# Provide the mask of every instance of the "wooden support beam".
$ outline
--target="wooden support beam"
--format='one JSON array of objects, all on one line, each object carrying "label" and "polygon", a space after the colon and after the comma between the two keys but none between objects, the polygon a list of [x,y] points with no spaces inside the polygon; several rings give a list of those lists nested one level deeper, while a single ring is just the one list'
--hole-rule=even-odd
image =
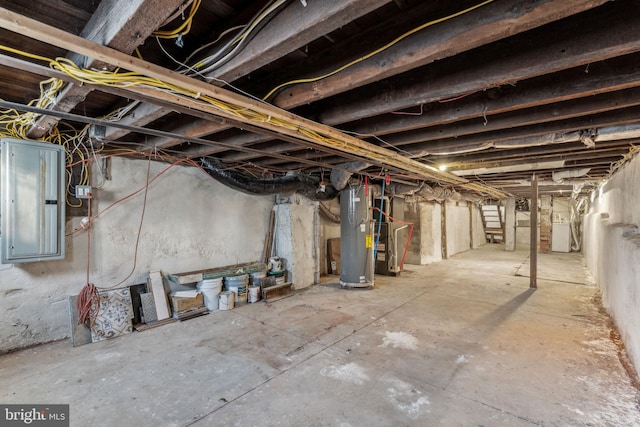
[{"label": "wooden support beam", "polygon": [[[572,25],[562,22],[554,23],[507,42],[494,51],[471,52],[424,67],[415,80],[404,76],[388,80],[385,86],[370,86],[353,91],[348,96],[333,102],[318,115],[318,121],[332,125],[359,120],[365,118],[478,91],[516,83],[531,78],[580,66],[640,51],[640,40],[637,36],[637,29],[640,25],[640,16],[637,5],[632,2],[611,2],[604,11],[598,10],[581,14],[579,20]],[[532,38],[536,40],[536,47],[532,49],[531,42]],[[590,31],[579,30],[585,27]]]},{"label": "wooden support beam", "polygon": [[288,109],[325,98],[342,92],[346,89],[365,85],[480,46],[512,35],[516,32],[525,31],[600,5],[609,0],[568,1],[564,0],[537,0],[527,2],[526,8],[521,2],[496,2],[487,4],[446,21],[446,24],[430,26],[391,46],[382,53],[351,66],[348,71],[335,74],[322,80],[311,83],[293,86],[283,91],[274,101],[275,105]]},{"label": "wooden support beam", "polygon": [[452,138],[436,141],[418,142],[414,143],[406,142],[412,140],[415,136],[402,137],[403,143],[396,142],[394,145],[412,153],[416,157],[422,157],[433,154],[440,154],[462,152],[466,150],[472,151],[477,148],[518,148],[518,146],[527,146],[559,144],[576,141],[576,137],[562,138],[560,134],[587,129],[636,123],[640,123],[640,105],[623,109],[611,111],[594,115],[513,128],[457,138]]},{"label": "wooden support beam", "polygon": [[[596,148],[589,148],[580,142],[562,144],[551,146],[544,146],[514,149],[489,149],[478,153],[455,156],[446,156],[446,164],[453,170],[475,169],[484,167],[489,168],[540,162],[541,161],[565,161],[565,165],[570,167],[573,160],[592,160],[606,163],[610,161],[611,156],[627,154],[629,145],[640,142],[637,138],[628,140],[608,141],[598,142]],[[290,169],[294,170],[300,167],[294,162],[314,159],[330,165],[336,165],[344,162],[343,158],[337,156],[327,157],[320,157],[320,153],[307,151],[303,152],[299,151],[294,154],[290,154],[284,163],[280,157],[267,157],[265,152],[261,159],[252,160],[253,164],[267,168],[272,167]],[[434,162],[439,158],[434,157]]]},{"label": "wooden support beam", "polygon": [[[143,103],[138,106],[128,114],[121,119],[120,122],[127,125],[136,126],[144,126],[174,111],[169,107],[148,103]],[[129,133],[126,129],[108,128],[104,139],[112,140],[116,140],[123,137]],[[209,122],[213,125],[217,125],[222,119],[214,119]]]},{"label": "wooden support beam", "polygon": [[[475,120],[457,121],[451,125],[442,125],[413,130],[401,130],[395,134],[385,136],[385,141],[393,145],[398,146],[420,142],[434,141],[449,138],[459,138],[463,136],[485,134],[495,131],[499,131],[544,123],[550,123],[551,132],[555,122],[614,111],[613,115],[618,115],[620,110],[640,105],[640,86],[620,91],[601,94],[588,97],[505,113],[493,116],[477,116]],[[586,121],[575,120],[579,126]]]},{"label": "wooden support beam", "polygon": [[[624,92],[601,96],[607,100],[585,99],[584,114],[574,117],[580,109],[580,105],[550,107],[548,111],[538,114],[534,111],[525,110],[517,114],[518,119],[522,120],[526,126],[518,126],[519,122],[514,118],[497,118],[495,127],[484,132],[481,118],[474,123],[465,123],[448,126],[444,132],[440,127],[412,131],[384,138],[386,142],[405,151],[412,153],[413,157],[448,154],[448,157],[459,156],[469,152],[480,151],[497,148],[504,149],[517,149],[529,147],[568,144],[576,142],[579,136],[558,136],[565,133],[587,129],[628,124],[640,123],[640,89],[634,88]],[[262,148],[266,154],[288,152],[295,155],[299,149],[294,145],[284,142],[278,142],[267,147],[254,146],[254,148]],[[255,159],[252,155],[243,152],[221,157],[229,161],[247,161]],[[555,111],[559,114],[558,120],[526,125],[530,122],[529,117],[538,117],[553,118]],[[248,140],[247,135],[241,134],[234,137],[222,138],[225,142],[235,146],[240,146],[239,140]],[[186,153],[191,157],[196,153],[204,153],[216,150],[208,147],[199,147]],[[601,110],[603,103],[613,108],[619,103],[623,108],[592,114]],[[253,140],[265,140],[265,137],[253,137]],[[568,110],[572,112],[565,117],[562,113]],[[458,128],[462,134],[471,134],[456,136]]]},{"label": "wooden support beam", "polygon": [[[104,0],[100,4],[82,32],[81,37],[129,54],[157,29],[185,0],[130,0],[123,2],[112,0]],[[86,85],[72,84],[67,85],[59,94],[52,105],[56,111],[68,112],[85,99],[92,88]],[[32,138],[39,138],[48,133],[58,120],[52,116],[42,116],[31,128],[28,132],[28,136]],[[88,56],[71,55],[71,59],[84,68],[108,68],[107,64],[101,63]]]},{"label": "wooden support beam", "polygon": [[[180,139],[201,146],[213,146],[225,149],[232,149],[257,155],[262,153],[258,150],[250,147],[241,147],[225,146],[225,143],[184,135],[178,135],[172,132],[161,131],[133,125],[123,120],[115,122],[108,122],[58,111],[35,108],[21,108],[20,103],[5,107],[19,110],[32,112],[46,116],[53,116],[59,119],[65,119],[82,123],[107,125],[107,129],[123,129],[128,133],[136,133],[164,139]],[[210,113],[186,107],[182,105],[172,104],[168,101],[148,96],[142,93],[135,93],[132,88],[127,89],[111,86],[97,86],[95,89],[118,96],[125,97],[144,102],[154,102],[168,110],[190,115],[207,120],[214,121],[222,119]],[[0,54],[0,61],[6,66],[19,70],[47,77],[59,78],[64,81],[75,82],[69,75],[35,64],[16,58]],[[256,129],[250,125],[237,123],[227,120],[229,123],[251,131],[262,132],[271,138],[275,137],[304,145],[306,141],[299,141],[292,137],[261,129]],[[316,153],[323,151],[329,154],[340,154],[341,162],[345,159],[362,160],[357,156],[351,155],[326,148],[314,147]],[[308,166],[319,167],[325,170],[331,168],[341,170],[340,166],[333,166],[308,159],[300,162]],[[281,160],[288,160],[288,155],[273,154]],[[371,163],[380,166],[384,166],[375,162]],[[0,103],[6,103],[0,99]]]},{"label": "wooden support beam", "polygon": [[[230,119],[247,121],[251,126],[271,132],[275,131],[313,144],[320,147],[327,147],[368,160],[381,163],[388,167],[413,173],[434,181],[467,186],[478,189],[483,187],[476,184],[468,184],[467,180],[399,155],[389,150],[381,148],[345,134],[328,126],[320,124],[258,101],[208,84],[182,75],[73,35],[12,12],[0,7],[0,27],[84,55],[90,55],[98,60],[163,81],[193,95],[193,97],[156,90],[145,86],[131,86],[123,89],[139,94]],[[233,112],[199,100],[202,95],[215,99],[218,104],[227,104],[230,109],[240,109],[244,114],[267,118],[256,120],[239,116]],[[483,190],[490,194],[503,195],[488,187]]]},{"label": "wooden support beam", "polygon": [[[570,6],[564,0],[538,0],[525,7],[512,3],[500,2],[492,3],[454,19],[442,25],[426,28],[390,48],[381,57],[375,56],[331,77],[313,83],[294,86],[285,91],[274,100],[274,104],[286,110],[302,105],[391,76],[395,75],[416,67],[460,53],[473,48],[547,23],[602,4],[609,0],[597,0],[572,2]],[[332,119],[323,116],[322,122],[330,124]],[[338,118],[333,124],[349,121]],[[203,154],[194,152],[189,155],[195,156]],[[322,75],[323,71],[318,71],[316,75]]]},{"label": "wooden support beam", "polygon": [[531,182],[530,211],[530,288],[537,288],[537,240],[538,230],[537,226],[538,218],[538,182],[536,174],[533,174]]},{"label": "wooden support beam", "polygon": [[[518,82],[516,88],[506,87],[481,94],[473,95],[454,102],[427,104],[425,113],[421,115],[397,115],[385,114],[359,120],[345,126],[348,130],[362,134],[374,134],[380,136],[406,131],[434,126],[443,125],[470,119],[477,119],[485,116],[489,118],[494,115],[573,100],[590,97],[640,86],[640,71],[636,65],[640,60],[640,54],[634,54],[624,57],[590,64],[588,73],[584,73],[584,68],[571,69],[553,74],[550,79],[538,79]],[[388,89],[391,96],[396,87]],[[426,84],[423,93],[430,89]],[[490,119],[488,125],[493,125],[494,120]]]},{"label": "wooden support beam", "polygon": [[[207,75],[211,84],[222,85],[222,81],[231,82],[302,47],[316,39],[323,34],[328,33],[388,3],[391,0],[346,0],[337,2],[320,2],[316,1],[308,2],[305,8],[300,1],[292,2],[275,16],[267,27],[262,30],[259,37],[252,39],[237,56],[217,70],[211,71]],[[191,137],[200,137],[226,129],[228,126],[212,123],[201,123],[196,126],[201,129],[200,133],[190,132]],[[178,144],[182,141],[155,139],[149,142],[149,146],[168,147]],[[147,107],[147,114],[157,114]],[[139,117],[144,116],[139,113]],[[139,120],[136,124],[141,124]]]},{"label": "wooden support beam", "polygon": [[343,0],[338,2],[316,1],[309,1],[305,6],[299,1],[292,2],[282,11],[275,16],[268,26],[260,32],[260,36],[255,38],[234,58],[210,75],[229,81],[234,81],[265,65],[295,50],[303,47],[314,40],[359,18],[390,2],[390,0]]},{"label": "wooden support beam", "polygon": [[[490,167],[505,166],[522,163],[521,160],[534,159],[555,159],[562,160],[570,156],[586,154],[594,158],[599,157],[601,153],[606,153],[614,151],[625,150],[630,143],[638,143],[637,139],[626,140],[606,141],[598,142],[597,146],[593,148],[588,148],[582,142],[577,142],[548,146],[530,147],[517,149],[489,150],[477,153],[451,157],[447,155],[447,163],[451,168],[468,169],[479,167]],[[326,159],[328,163],[332,163],[330,159]]]},{"label": "wooden support beam", "polygon": [[[539,120],[552,117],[554,111],[568,117],[574,117],[581,105],[593,113],[615,107],[616,102],[628,105],[634,105],[640,81],[640,72],[636,65],[640,58],[638,54],[624,58],[591,64],[589,73],[573,70],[558,74],[550,81],[530,83],[522,82],[514,92],[494,100],[472,97],[470,101],[438,105],[437,109],[421,116],[380,115],[364,120],[346,128],[359,134],[387,135],[391,133],[455,122],[475,118],[477,124],[462,125],[462,130],[474,131],[483,125],[485,115],[489,128],[500,125],[502,119],[489,117],[495,114],[580,98],[585,98],[580,101],[558,104],[548,108],[530,111],[539,116]],[[426,102],[435,101],[456,85],[448,76],[447,67],[443,66],[441,72],[434,71],[432,79],[422,79],[421,83],[401,83],[394,85],[375,95],[373,101],[367,96],[367,104],[356,102],[348,109],[342,102],[325,110],[323,122],[332,125],[342,124],[361,117],[360,109],[365,108],[373,114],[387,113],[389,103],[398,110],[408,107],[410,100],[420,97]],[[267,141],[266,137],[259,139],[245,135],[231,137],[233,146]],[[508,75],[509,62],[501,58],[491,68]],[[220,152],[195,146],[188,155],[193,157]],[[567,56],[567,65],[579,65],[584,55],[575,47],[576,54],[573,60]],[[273,147],[280,152],[296,150],[294,146],[280,143]],[[574,46],[594,44],[593,40],[571,40],[567,42]],[[492,75],[481,77],[482,84],[493,85]],[[623,30],[625,41],[636,30]],[[481,62],[482,58],[467,58],[469,63]],[[537,53],[552,55],[552,48]],[[503,124],[510,120],[517,121],[515,114],[509,119],[504,119]],[[611,49],[605,46],[603,52],[608,53]],[[605,95],[613,91],[621,91],[616,94]],[[239,161],[246,161],[252,158],[240,158]],[[340,110],[340,114],[333,114],[335,109]],[[458,130],[459,123],[451,129]],[[592,55],[598,55],[597,51],[591,51]],[[523,50],[515,47],[514,51]],[[566,79],[572,80],[568,85]]]}]

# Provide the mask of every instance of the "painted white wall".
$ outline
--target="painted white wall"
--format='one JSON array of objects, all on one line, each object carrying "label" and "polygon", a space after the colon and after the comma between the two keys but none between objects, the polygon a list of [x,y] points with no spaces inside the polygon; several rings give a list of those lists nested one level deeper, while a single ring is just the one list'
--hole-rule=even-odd
[{"label": "painted white wall", "polygon": [[446,203],[446,234],[447,256],[452,256],[459,253],[470,250],[470,212],[466,202],[457,202],[451,201]]},{"label": "painted white wall", "polygon": [[423,265],[442,260],[441,231],[441,204],[433,202],[405,202],[404,216],[405,221],[414,223],[414,229],[405,262],[406,264]]},{"label": "painted white wall", "polygon": [[504,237],[505,251],[514,251],[516,248],[516,202],[515,197],[511,196],[506,199],[505,204],[504,211],[505,215],[504,228]]},{"label": "painted white wall", "polygon": [[318,233],[317,229],[318,219],[317,202],[312,202],[302,196],[294,195],[285,203],[275,205],[274,210],[276,214],[276,228],[275,232],[276,246],[276,254],[282,258],[284,267],[287,272],[287,281],[292,282],[294,289],[300,289],[308,287],[318,282],[319,278],[319,267],[318,262],[319,258],[317,237]]},{"label": "painted white wall", "polygon": [[637,230],[640,222],[640,157],[636,156],[597,191],[593,193],[589,210],[584,220],[583,250],[587,265],[602,292],[603,304],[614,320],[620,332],[627,350],[637,369],[640,368],[640,235]]},{"label": "painted white wall", "polygon": [[[133,269],[133,274],[123,285],[138,283],[151,270],[175,273],[255,261],[261,258],[271,210],[275,199],[270,196],[250,196],[230,189],[218,183],[196,168],[174,166],[150,185],[135,267],[134,269],[135,243],[139,228],[144,196],[142,192],[106,211],[96,219],[91,228],[91,256],[90,281],[99,286],[113,286],[126,278]],[[0,324],[0,352],[39,343],[66,338],[70,333],[67,296],[77,294],[86,283],[87,249],[87,232],[82,232],[67,238],[67,255],[65,260],[0,266],[0,310],[3,314]],[[101,189],[95,189],[92,210],[96,214],[146,184],[148,161],[114,158],[111,163],[111,180],[105,182]],[[163,163],[151,162],[151,178],[170,166]],[[75,218],[67,223],[67,233],[78,227],[79,218]]]},{"label": "painted white wall", "polygon": [[516,250],[528,250],[530,247],[530,225],[529,227],[531,217],[530,212],[516,211]]}]

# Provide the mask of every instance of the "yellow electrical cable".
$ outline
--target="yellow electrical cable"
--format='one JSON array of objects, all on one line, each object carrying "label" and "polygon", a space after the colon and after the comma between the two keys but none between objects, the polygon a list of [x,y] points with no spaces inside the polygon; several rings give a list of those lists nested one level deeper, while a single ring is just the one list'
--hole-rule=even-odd
[{"label": "yellow electrical cable", "polygon": [[485,5],[493,2],[495,0],[486,0],[486,1],[450,15],[423,24],[405,33],[378,49],[372,52],[350,62],[340,67],[335,70],[321,76],[311,78],[299,79],[286,82],[277,86],[267,93],[262,99],[267,100],[276,92],[285,87],[296,84],[309,83],[321,80],[336,74],[356,64],[366,60],[389,48],[413,34],[426,28],[443,22],[470,12]]},{"label": "yellow electrical cable", "polygon": [[[229,46],[233,46],[242,42],[264,18],[268,16],[271,12],[279,7],[283,4],[283,1],[276,1],[264,10],[248,24],[244,26],[245,28],[238,34],[234,38]],[[214,55],[210,55],[197,63],[192,68],[197,70],[205,66],[207,61],[211,59]],[[193,56],[194,53],[201,50],[205,47],[216,43],[229,30],[226,30],[213,42],[198,49],[190,55],[188,59]]]},{"label": "yellow electrical cable", "polygon": [[[353,153],[372,158],[383,162],[388,159],[385,155],[373,152],[352,144],[346,141],[322,134],[284,119],[273,118],[269,115],[205,95],[153,78],[135,72],[103,71],[97,71],[79,68],[76,64],[65,58],[57,58],[56,60],[40,57],[39,60],[47,60],[51,68],[63,72],[79,81],[97,85],[102,85],[123,87],[134,86],[142,86],[166,91],[182,95],[205,102],[217,109],[221,110],[246,122],[259,122],[266,123],[298,133],[307,139],[340,149],[349,148]],[[57,135],[58,140],[64,140],[68,148],[70,143],[75,141],[86,132],[87,127],[73,137]],[[19,54],[22,53],[15,49],[10,50]],[[0,45],[0,49],[6,48]],[[437,180],[436,176],[432,177]]]},{"label": "yellow electrical cable", "polygon": [[191,6],[189,14],[182,24],[174,30],[166,31],[156,31],[152,33],[152,35],[160,38],[167,39],[177,38],[184,35],[188,34],[191,28],[192,21],[201,3],[201,0],[194,0]]}]

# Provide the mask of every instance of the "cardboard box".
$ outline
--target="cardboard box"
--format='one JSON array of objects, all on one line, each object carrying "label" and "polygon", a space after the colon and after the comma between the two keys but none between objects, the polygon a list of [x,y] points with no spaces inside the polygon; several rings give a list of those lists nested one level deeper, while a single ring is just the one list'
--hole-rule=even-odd
[{"label": "cardboard box", "polygon": [[198,294],[194,297],[180,297],[172,295],[170,298],[172,308],[174,312],[177,312],[194,308],[198,308],[204,306],[204,300],[202,294]]},{"label": "cardboard box", "polygon": [[327,263],[328,261],[327,271],[329,274],[340,275],[341,270],[340,259],[341,254],[340,249],[340,238],[332,238],[327,240]]}]

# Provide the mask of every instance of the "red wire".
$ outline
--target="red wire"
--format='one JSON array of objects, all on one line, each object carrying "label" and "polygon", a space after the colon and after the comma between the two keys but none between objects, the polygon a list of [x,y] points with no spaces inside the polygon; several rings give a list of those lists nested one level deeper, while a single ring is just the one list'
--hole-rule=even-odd
[{"label": "red wire", "polygon": [[[90,277],[90,269],[91,247],[91,242],[90,235],[91,221],[88,221],[86,231],[87,229],[87,263],[86,280],[86,284],[90,283],[89,279]],[[92,194],[89,192],[87,202],[88,200],[88,210],[87,217],[90,218],[91,216],[91,202]]]},{"label": "red wire", "polygon": [[372,209],[376,210],[386,217],[390,219],[394,222],[411,226],[410,229],[405,247],[400,265],[400,270],[402,270],[404,263],[410,240],[412,236],[413,231],[415,224],[413,223],[403,221],[396,219],[389,215],[383,212],[378,208],[376,207],[372,207]]},{"label": "red wire", "polygon": [[[90,235],[90,221],[87,225],[87,260],[86,283],[80,292],[77,299],[78,323],[87,325],[87,320],[90,328],[95,321],[96,316],[99,309],[99,295],[95,286],[95,285],[89,282],[90,276],[91,243]],[[88,218],[91,214],[91,202],[92,196],[89,192],[88,199]]]},{"label": "red wire", "polygon": [[441,103],[445,103],[455,101],[466,97],[476,92],[468,92],[470,93],[462,94],[462,95],[447,99],[440,100],[437,102]]},{"label": "red wire", "polygon": [[[137,258],[140,238],[146,210],[148,192],[149,186],[152,180],[150,182],[151,156],[148,159],[148,166],[146,184],[143,188],[145,189],[143,202],[143,206],[136,241],[134,252],[134,259],[132,268],[129,274],[120,282],[115,285],[108,287],[101,287],[101,289],[110,289],[118,287],[131,277],[135,271],[137,264]],[[160,175],[159,173],[154,179]],[[170,166],[174,166],[174,164]]]},{"label": "red wire", "polygon": [[[145,185],[137,190],[122,198],[114,202],[110,205],[92,217],[89,217],[89,223],[93,222],[97,218],[110,209],[118,204],[123,202],[131,198],[146,189],[148,185]],[[149,184],[153,183],[154,181],[173,167],[181,163],[190,163],[194,162],[190,159],[179,159],[170,165],[149,181]],[[76,230],[66,235],[70,236],[79,232],[84,228],[80,228]]]},{"label": "red wire", "polygon": [[409,243],[411,239],[414,228],[414,224],[411,224],[411,225],[407,240],[400,265],[400,271],[401,269],[402,271],[405,260],[405,259],[408,249]]},{"label": "red wire", "polygon": [[99,295],[94,284],[88,283],[83,287],[78,296],[77,302],[78,318],[78,324],[85,324],[85,326],[89,320],[89,328],[93,325],[97,313],[99,308]]}]

